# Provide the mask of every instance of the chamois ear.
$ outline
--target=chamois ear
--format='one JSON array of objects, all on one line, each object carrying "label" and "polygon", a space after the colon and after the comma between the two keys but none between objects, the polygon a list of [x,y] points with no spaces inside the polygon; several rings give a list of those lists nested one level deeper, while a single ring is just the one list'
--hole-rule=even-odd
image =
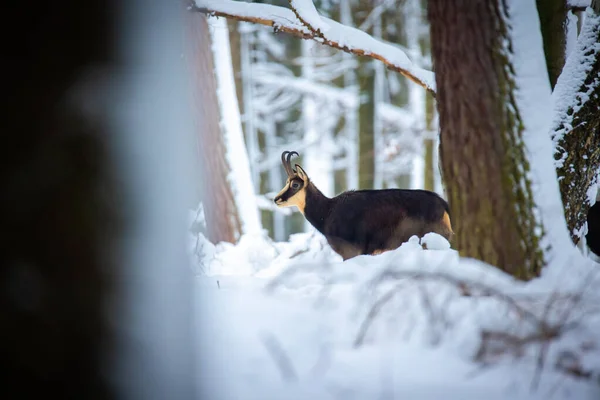
[{"label": "chamois ear", "polygon": [[306,173],[299,164],[295,164],[296,172],[299,177],[306,183],[307,183],[309,179]]}]

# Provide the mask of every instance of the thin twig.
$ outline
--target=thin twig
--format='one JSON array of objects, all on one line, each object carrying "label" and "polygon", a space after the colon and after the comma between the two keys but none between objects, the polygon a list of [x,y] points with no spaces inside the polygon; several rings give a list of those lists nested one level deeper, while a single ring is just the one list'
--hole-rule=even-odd
[{"label": "thin twig", "polygon": [[274,336],[269,334],[262,337],[262,341],[269,354],[270,354],[278,368],[281,374],[282,378],[286,381],[297,381],[297,375],[292,363],[290,359],[285,352],[279,342]]},{"label": "thin twig", "polygon": [[385,304],[391,300],[397,292],[405,285],[401,283],[396,285],[383,295],[379,300],[374,303],[369,312],[363,321],[354,342],[354,349],[362,345],[368,330],[376,316],[377,316]]}]

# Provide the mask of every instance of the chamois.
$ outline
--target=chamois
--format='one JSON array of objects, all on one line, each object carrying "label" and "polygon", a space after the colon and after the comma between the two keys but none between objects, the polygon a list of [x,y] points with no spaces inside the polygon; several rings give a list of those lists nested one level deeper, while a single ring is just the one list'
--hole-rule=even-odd
[{"label": "chamois", "polygon": [[292,168],[290,160],[297,152],[284,151],[280,159],[288,176],[284,188],[275,196],[274,201],[278,207],[288,207],[295,206],[315,228],[325,236],[330,246],[345,260],[361,255],[374,255],[386,251],[395,249],[414,235],[420,237],[430,232],[435,232],[450,240],[453,233],[451,226],[448,203],[434,192],[423,190],[393,189],[373,190],[353,190],[342,193],[332,198],[325,197],[311,181],[301,166],[297,164]]}]

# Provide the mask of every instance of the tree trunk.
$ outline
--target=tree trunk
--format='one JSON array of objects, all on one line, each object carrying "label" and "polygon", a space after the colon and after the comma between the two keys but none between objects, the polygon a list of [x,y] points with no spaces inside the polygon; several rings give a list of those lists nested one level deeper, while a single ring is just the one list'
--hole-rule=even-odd
[{"label": "tree trunk", "polygon": [[87,2],[69,0],[56,3],[41,3],[33,7],[24,2],[15,2],[5,10],[5,17],[18,26],[27,27],[19,32],[18,39],[5,41],[4,51],[6,79],[3,84],[3,144],[1,148],[0,174],[2,178],[0,217],[0,261],[2,272],[0,276],[0,312],[3,398],[43,398],[47,396],[59,398],[118,399],[105,363],[116,355],[114,315],[106,306],[114,301],[116,277],[115,245],[123,236],[121,191],[113,175],[109,142],[115,135],[112,124],[107,120],[105,98],[96,89],[106,87],[103,72],[122,70],[116,58],[114,20],[123,18],[121,3],[92,0]]},{"label": "tree trunk", "polygon": [[[435,186],[434,163],[435,140],[431,138],[426,138],[424,141],[424,183],[423,188],[427,190],[434,191]],[[433,97],[428,93],[425,98],[425,124],[427,135],[433,134],[433,122],[435,110],[435,102]]]},{"label": "tree trunk", "polygon": [[241,50],[242,46],[241,37],[239,30],[239,26],[240,22],[229,19],[227,22],[229,32],[230,48],[231,57],[234,74],[235,85],[240,114],[243,122],[244,118],[244,97],[243,92],[244,84],[242,70],[242,65]]},{"label": "tree trunk", "polygon": [[537,8],[539,16],[544,46],[544,50],[551,87],[554,88],[563,68],[565,62],[566,46],[567,8],[565,0],[537,0]]},{"label": "tree trunk", "polygon": [[358,173],[359,177],[359,189],[373,189],[374,185],[375,169],[375,136],[374,129],[375,107],[374,97],[375,81],[375,75],[372,66],[372,61],[364,59],[360,63],[358,69],[359,97],[361,100],[359,107],[359,169]]},{"label": "tree trunk", "polygon": [[596,0],[592,3],[593,9],[587,11],[585,21],[576,46],[570,55],[565,66],[565,75],[559,79],[554,95],[556,106],[557,119],[552,134],[555,145],[555,159],[567,224],[572,239],[576,244],[580,239],[588,210],[594,198],[589,194],[590,189],[596,182],[600,168],[600,16],[600,1]]},{"label": "tree trunk", "polygon": [[205,15],[189,12],[186,15],[187,54],[188,64],[192,72],[194,86],[193,91],[196,112],[202,113],[203,126],[196,125],[199,140],[198,151],[204,177],[201,183],[201,196],[205,212],[208,239],[215,243],[223,241],[234,243],[240,231],[240,222],[237,214],[233,196],[228,180],[230,169],[226,161],[226,151],[219,123],[219,112],[216,82],[208,26]]},{"label": "tree trunk", "polygon": [[[344,133],[346,137],[346,184],[343,190],[358,189],[359,154],[358,147],[358,139],[359,135],[358,131],[357,110],[348,108],[344,112]],[[352,12],[350,0],[341,0],[340,5],[340,22],[347,26],[353,26]],[[342,86],[347,89],[351,87],[356,89],[356,72],[348,68],[344,73]],[[352,55],[345,53],[342,55],[344,62],[347,62]]]},{"label": "tree trunk", "polygon": [[523,141],[521,119],[514,95],[515,86],[504,44],[510,42],[503,16],[506,12],[498,2],[472,2],[464,0],[430,0],[428,4],[428,17],[430,22],[432,53],[436,77],[438,108],[441,129],[440,156],[455,233],[454,244],[463,256],[475,258],[496,266],[519,278],[525,279],[538,275],[544,263],[544,254],[540,248],[541,222],[536,220],[531,185],[527,175],[529,168]]},{"label": "tree trunk", "polygon": [[215,67],[214,71],[216,76],[220,115],[220,126],[224,143],[226,162],[230,168],[227,181],[232,192],[234,200],[234,208],[240,224],[242,234],[260,234],[262,230],[248,156],[245,142],[237,99],[234,74],[232,66],[231,53],[226,21],[222,19],[213,21],[211,32],[212,50]]}]

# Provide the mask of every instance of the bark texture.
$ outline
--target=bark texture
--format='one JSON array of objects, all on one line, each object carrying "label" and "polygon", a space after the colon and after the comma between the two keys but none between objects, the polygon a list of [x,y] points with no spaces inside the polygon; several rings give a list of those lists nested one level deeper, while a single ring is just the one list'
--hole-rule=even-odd
[{"label": "bark texture", "polygon": [[[572,58],[567,62],[576,64],[576,76],[570,76],[569,79],[580,79],[582,83],[573,99],[573,104],[564,109],[564,115],[559,115],[558,123],[553,130],[553,137],[556,144],[555,156],[566,220],[574,243],[578,243],[581,238],[582,228],[585,223],[588,210],[591,204],[588,193],[591,186],[595,184],[600,170],[600,17],[600,1],[596,0],[592,3],[594,11],[589,13],[582,31],[582,36],[590,35],[595,39],[585,44],[579,43],[573,51]],[[582,68],[579,62],[586,56],[592,60]],[[565,98],[557,101],[566,101]]]},{"label": "bark texture", "polygon": [[544,50],[550,83],[552,88],[555,87],[557,80],[561,73],[565,62],[566,40],[567,16],[567,5],[565,0],[537,0],[537,7],[540,21],[543,40]]},{"label": "bark texture", "polygon": [[[39,3],[35,7],[23,2],[11,3],[4,16],[13,23],[2,36],[10,39],[4,41],[4,73],[8,78],[3,83],[2,100],[4,134],[0,160],[0,205],[0,349],[2,384],[0,391],[2,399],[58,398],[65,399],[110,399],[116,397],[106,374],[105,365],[114,349],[114,335],[107,317],[106,303],[112,295],[115,267],[110,256],[119,231],[116,186],[110,175],[105,139],[112,135],[101,107],[94,107],[95,115],[87,115],[80,106],[87,105],[70,98],[82,78],[90,78],[90,72],[116,67],[112,40],[114,16],[117,8],[114,2],[93,0],[86,2],[69,0],[56,3]],[[15,40],[13,26],[21,27]]]},{"label": "bark texture", "polygon": [[534,217],[534,201],[526,175],[529,168],[522,138],[522,126],[514,98],[514,83],[504,43],[510,43],[504,19],[505,13],[499,1],[475,2],[464,0],[429,0],[428,5],[428,17],[430,22],[432,53],[436,77],[437,95],[441,134],[440,151],[441,161],[455,235],[454,245],[463,256],[472,257],[494,265],[521,279],[531,278],[539,273],[544,263],[543,254],[539,247],[539,226]]},{"label": "bark texture", "polygon": [[187,60],[193,78],[194,112],[202,113],[203,126],[196,125],[198,139],[198,152],[204,175],[201,184],[201,198],[204,207],[208,239],[215,243],[223,241],[235,243],[241,228],[232,192],[228,179],[230,169],[226,159],[226,151],[220,126],[220,114],[218,104],[216,80],[214,73],[214,66],[207,21],[205,16],[199,13],[186,12]]}]

